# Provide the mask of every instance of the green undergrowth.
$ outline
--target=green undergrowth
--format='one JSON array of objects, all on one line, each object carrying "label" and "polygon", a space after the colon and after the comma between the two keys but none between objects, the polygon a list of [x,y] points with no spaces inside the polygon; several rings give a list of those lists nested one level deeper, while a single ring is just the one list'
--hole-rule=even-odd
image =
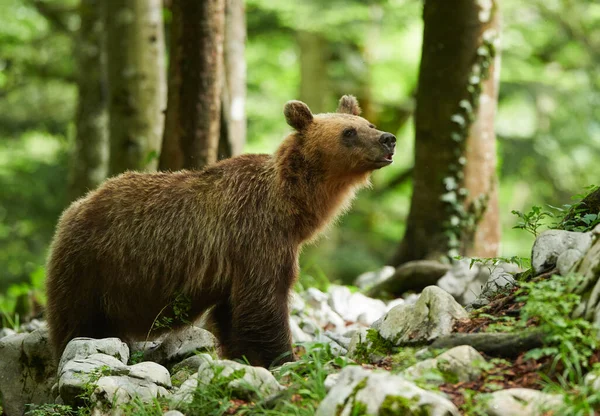
[{"label": "green undergrowth", "polygon": [[566,276],[553,275],[549,279],[536,282],[524,283],[522,287],[523,295],[517,299],[525,301],[521,314],[521,325],[526,325],[535,321],[545,334],[545,346],[531,350],[527,354],[528,358],[538,359],[542,357],[553,357],[551,371],[558,371],[560,376],[572,381],[579,381],[589,369],[588,363],[594,352],[598,347],[596,332],[590,322],[583,318],[572,318],[573,313],[581,302],[581,297],[573,292],[580,283],[582,278],[574,275]]},{"label": "green undergrowth", "polygon": [[522,304],[518,316],[502,315],[496,316],[487,312],[485,307],[474,313],[472,317],[489,319],[491,323],[486,327],[485,332],[508,332],[521,331],[537,326],[544,334],[544,346],[527,352],[526,357],[538,360],[545,357],[552,357],[551,373],[558,372],[561,377],[566,377],[572,380],[579,380],[588,370],[588,362],[598,347],[596,332],[589,321],[580,317],[574,319],[573,314],[582,301],[581,297],[573,292],[580,283],[583,277],[574,275],[565,276],[553,275],[547,279],[538,281],[520,281],[515,301]]},{"label": "green undergrowth", "polygon": [[85,413],[79,413],[70,406],[66,405],[54,404],[45,404],[33,407],[25,413],[28,416],[73,416]]},{"label": "green undergrowth", "polygon": [[463,394],[464,398],[464,404],[460,408],[461,413],[465,415],[474,416],[488,416],[487,405],[491,397],[490,393],[482,393],[470,389],[466,389]]},{"label": "green undergrowth", "polygon": [[[521,306],[517,316],[496,316],[489,314],[485,307],[473,314],[474,318],[486,318],[493,322],[486,327],[486,332],[507,332],[522,331],[536,327],[543,333],[544,346],[526,351],[522,359],[530,359],[543,363],[540,374],[546,392],[559,395],[563,398],[563,406],[553,414],[582,416],[595,414],[600,408],[600,392],[584,383],[584,376],[591,371],[600,375],[600,364],[590,364],[598,359],[598,342],[597,333],[591,322],[574,314],[582,300],[581,296],[575,293],[583,278],[577,275],[560,276],[553,275],[543,280],[529,281],[521,280],[514,301]],[[467,390],[463,394],[465,403],[461,408],[462,414],[477,415],[484,415],[482,400],[486,397]],[[503,380],[499,379],[499,389]]]},{"label": "green undergrowth", "polygon": [[44,291],[45,276],[43,268],[39,267],[29,274],[29,281],[11,285],[4,293],[0,293],[0,328],[10,328],[18,332],[22,322],[26,322],[31,319],[39,312],[39,308],[46,303],[45,290]]},{"label": "green undergrowth", "polygon": [[186,415],[222,415],[232,407],[236,403],[232,400],[236,399],[234,390],[229,385],[232,381],[243,378],[246,372],[242,369],[239,369],[226,376],[222,375],[223,368],[214,368],[215,375],[211,382],[198,388],[193,394],[192,402],[187,405],[182,406],[181,409]]},{"label": "green undergrowth", "polygon": [[[545,390],[548,393],[562,396],[563,400],[562,406],[557,410],[555,414],[574,416],[580,416],[597,415],[600,408],[600,391],[590,384],[582,383],[575,384],[564,380],[554,381],[548,380]],[[596,374],[600,374],[600,364],[595,364],[592,371]]]},{"label": "green undergrowth", "polygon": [[[558,374],[573,381],[580,380],[588,370],[588,363],[598,346],[595,330],[589,321],[580,317],[574,319],[573,314],[582,301],[581,296],[574,293],[583,277],[574,275],[565,276],[553,275],[544,280],[530,281],[521,278],[517,282],[518,288],[514,302],[523,304],[521,308],[514,309],[515,314],[495,314],[490,312],[487,306],[473,312],[472,317],[478,319],[487,319],[488,323],[485,328],[485,332],[510,332],[521,331],[537,326],[544,334],[544,346],[527,352],[526,357],[538,360],[545,357],[552,357],[552,364],[549,372]],[[508,292],[499,294],[508,296]]]},{"label": "green undergrowth", "polygon": [[346,365],[346,360],[340,357],[334,358],[328,345],[322,344],[314,344],[309,346],[305,352],[300,355],[298,361],[287,364],[274,373],[279,382],[286,387],[284,391],[265,397],[255,390],[252,399],[236,397],[235,392],[228,387],[228,383],[234,378],[240,378],[244,375],[235,373],[227,377],[216,376],[208,386],[200,386],[194,395],[193,402],[182,409],[187,416],[215,416],[233,412],[237,415],[294,415],[305,416],[314,415],[319,404],[326,395],[324,381],[329,373],[336,372]]}]

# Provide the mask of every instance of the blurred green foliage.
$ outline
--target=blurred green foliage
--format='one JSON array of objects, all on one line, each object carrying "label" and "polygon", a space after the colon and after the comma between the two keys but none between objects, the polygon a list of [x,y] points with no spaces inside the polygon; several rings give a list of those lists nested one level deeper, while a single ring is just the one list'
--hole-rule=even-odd
[{"label": "blurred green foliage", "polygon": [[[361,272],[384,265],[402,236],[411,193],[410,180],[392,188],[385,186],[412,165],[413,133],[411,114],[419,64],[422,30],[422,3],[418,0],[329,1],[247,0],[248,42],[246,55],[248,67],[248,152],[272,152],[289,130],[282,115],[283,103],[298,96],[300,80],[300,53],[296,38],[298,31],[310,31],[322,37],[326,44],[327,72],[320,75],[327,78],[326,102],[332,112],[341,93],[355,93],[377,125],[398,135],[399,151],[393,166],[374,173],[372,189],[361,191],[351,211],[322,239],[303,253],[304,274],[349,282]],[[516,222],[511,210],[527,211],[531,205],[562,205],[587,185],[598,183],[600,146],[600,6],[595,0],[503,0],[502,69],[497,127],[499,151],[500,199],[504,234],[502,256],[528,256],[533,237],[512,229]],[[75,66],[73,44],[79,23],[76,12],[77,0],[4,0],[0,2],[0,186],[0,294],[14,283],[30,281],[30,275],[43,265],[55,223],[66,204],[68,158],[73,142],[73,116],[76,103]]]},{"label": "blurred green foliage", "polygon": [[10,284],[29,281],[29,276],[43,264],[56,221],[66,202],[66,176],[68,169],[67,154],[77,89],[74,84],[74,63],[71,51],[73,32],[77,27],[74,1],[56,1],[51,6],[59,13],[61,21],[52,21],[40,14],[32,1],[8,0],[0,2],[0,130],[0,293],[4,292]]}]

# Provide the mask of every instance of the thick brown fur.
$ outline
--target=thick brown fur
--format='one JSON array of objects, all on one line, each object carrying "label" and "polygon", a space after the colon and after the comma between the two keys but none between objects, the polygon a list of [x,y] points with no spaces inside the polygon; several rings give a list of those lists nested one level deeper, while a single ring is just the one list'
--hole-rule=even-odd
[{"label": "thick brown fur", "polygon": [[[307,106],[299,101],[288,102],[284,110],[288,123],[297,129],[284,140],[275,155],[244,155],[219,162],[200,171],[145,173],[128,172],[108,180],[96,190],[71,205],[63,214],[58,224],[47,266],[47,316],[53,348],[59,356],[69,340],[79,336],[98,338],[114,336],[129,340],[142,339],[160,334],[156,324],[163,316],[177,318],[174,303],[188,303],[183,317],[192,322],[209,308],[226,356],[245,357],[253,364],[267,366],[273,363],[291,360],[291,339],[288,324],[288,295],[298,273],[298,255],[302,244],[313,238],[348,205],[357,188],[367,183],[370,172],[388,164],[389,150],[378,141],[382,134],[357,114],[361,111],[354,97],[343,96],[337,113],[312,116]],[[170,325],[175,328],[184,324],[175,318]]]}]

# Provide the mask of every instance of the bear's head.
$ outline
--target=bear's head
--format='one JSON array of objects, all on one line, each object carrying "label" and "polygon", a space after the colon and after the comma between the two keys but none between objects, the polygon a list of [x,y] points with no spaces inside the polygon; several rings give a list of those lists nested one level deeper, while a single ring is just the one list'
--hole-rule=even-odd
[{"label": "bear's head", "polygon": [[393,134],[378,130],[372,123],[360,116],[361,110],[356,98],[350,95],[345,95],[340,99],[337,112],[313,115],[308,106],[300,101],[289,101],[284,108],[284,113],[287,123],[296,130],[299,143],[305,156],[313,160],[319,160],[332,173],[364,173],[384,167],[392,163],[392,159],[395,149],[396,139]]}]

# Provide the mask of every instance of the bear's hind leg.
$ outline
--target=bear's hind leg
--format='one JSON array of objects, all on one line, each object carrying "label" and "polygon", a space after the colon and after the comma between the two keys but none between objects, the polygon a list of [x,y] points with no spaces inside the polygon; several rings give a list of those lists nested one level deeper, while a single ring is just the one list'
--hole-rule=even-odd
[{"label": "bear's hind leg", "polygon": [[82,304],[79,308],[75,301],[72,309],[64,309],[57,313],[52,313],[49,317],[50,338],[54,348],[55,358],[59,359],[69,341],[77,337],[85,337],[97,339],[117,336],[114,332],[110,330],[109,322],[102,311],[91,304],[86,309]]}]

